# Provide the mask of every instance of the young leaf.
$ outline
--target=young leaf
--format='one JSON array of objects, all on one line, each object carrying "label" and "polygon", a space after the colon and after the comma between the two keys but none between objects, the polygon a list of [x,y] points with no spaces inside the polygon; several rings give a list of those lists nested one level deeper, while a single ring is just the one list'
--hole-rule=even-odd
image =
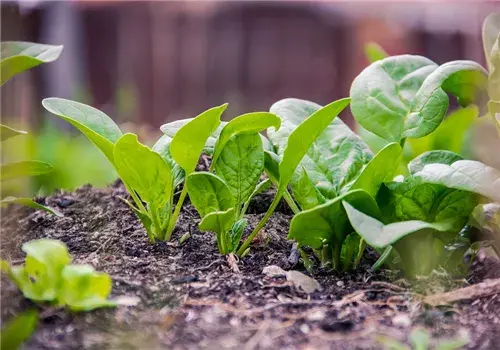
[{"label": "young leaf", "polygon": [[172,140],[169,136],[163,135],[155,144],[152,148],[152,150],[160,154],[161,157],[169,164],[172,171],[173,177],[173,187],[175,188],[181,184],[184,180],[185,175],[184,171],[173,159],[170,152],[170,144]]},{"label": "young leaf", "polygon": [[231,208],[225,211],[218,211],[210,213],[203,217],[203,218],[199,225],[199,229],[203,231],[208,231],[215,232],[219,251],[222,254],[227,254],[231,252],[235,249],[232,245],[232,240],[229,233],[234,223],[235,217],[234,208]]},{"label": "young leaf", "polygon": [[58,302],[62,305],[67,305],[73,311],[89,311],[97,308],[106,307],[115,307],[116,303],[107,299],[112,289],[112,281],[108,274],[96,272],[92,266],[88,265],[67,265],[62,272],[62,280],[63,278],[62,288],[59,294]]},{"label": "young leaf", "polygon": [[234,223],[231,229],[230,234],[230,238],[231,244],[230,251],[233,252],[237,249],[240,242],[241,238],[248,223],[247,219],[243,218]]},{"label": "young leaf", "polygon": [[490,198],[495,201],[500,201],[500,171],[477,161],[465,160],[459,160],[450,165],[442,164],[428,164],[419,172],[414,175],[426,182],[434,184],[439,184],[451,188],[477,193]]},{"label": "young leaf", "polygon": [[499,35],[500,31],[500,13],[490,13],[486,18],[483,23],[482,33],[482,37],[484,52],[488,66],[488,68],[491,72],[492,67],[490,59],[491,53],[494,45]]},{"label": "young leaf", "polygon": [[0,349],[11,350],[20,349],[23,343],[29,339],[35,331],[38,321],[39,316],[37,310],[29,310],[15,317],[11,320],[2,328],[0,338]]},{"label": "young leaf", "polygon": [[247,201],[257,184],[264,168],[264,153],[260,136],[255,133],[251,134],[237,134],[225,143],[225,146],[220,153],[215,165],[215,169],[217,174],[227,185],[230,190],[235,201],[236,208],[240,208],[241,204]]},{"label": "young leaf", "polygon": [[461,156],[453,152],[441,150],[436,150],[434,151],[425,152],[411,161],[408,165],[409,170],[410,174],[414,174],[420,171],[428,164],[435,164],[433,163],[441,164],[445,164],[450,165],[456,161],[464,159]]},{"label": "young leaf", "polygon": [[242,115],[233,119],[225,125],[215,143],[213,156],[212,159],[212,164],[216,164],[219,156],[230,139],[237,134],[254,134],[271,127],[274,127],[277,131],[281,124],[281,120],[274,114],[266,112],[255,112]]},{"label": "young leaf", "polygon": [[313,208],[325,202],[326,200],[324,196],[321,193],[314,185],[310,179],[304,167],[302,165],[301,169],[296,177],[296,185],[294,189],[293,195],[301,209],[305,210]]},{"label": "young leaf", "polygon": [[207,140],[214,132],[220,123],[220,117],[227,107],[227,103],[221,106],[212,108],[204,112],[180,128],[174,136],[170,145],[170,151],[173,159],[183,168],[187,175],[191,174],[194,170]]},{"label": "young leaf", "polygon": [[212,212],[219,211],[224,211],[234,207],[234,199],[226,183],[214,174],[207,172],[196,172],[188,176],[187,183],[190,199],[193,205],[197,210],[202,218]]},{"label": "young leaf", "polygon": [[279,164],[281,160],[279,156],[273,152],[268,151],[264,151],[264,165],[265,171],[267,175],[271,180],[273,183],[277,184],[279,180]]},{"label": "young leaf", "polygon": [[108,159],[114,165],[113,152],[114,145],[122,135],[122,133],[116,124],[105,114],[97,109],[90,106],[73,101],[59,98],[47,98],[42,101],[42,105],[50,112],[58,116],[71,124],[86,136]]},{"label": "young leaf", "polygon": [[398,143],[391,143],[378,152],[375,156],[363,169],[359,175],[349,187],[349,190],[362,189],[369,193],[371,196],[375,197],[382,183],[387,182],[392,180],[399,166],[402,156],[402,150]]},{"label": "young leaf", "polygon": [[15,75],[44,63],[48,63],[56,60],[62,51],[63,46],[57,46],[25,42],[2,42],[0,45],[0,55],[1,59],[0,64],[0,85],[2,85],[8,80]]},{"label": "young leaf", "polygon": [[27,132],[26,131],[18,130],[12,128],[5,125],[0,124],[0,142],[2,142],[10,138],[14,137],[18,135],[27,134]]},{"label": "young leaf", "polygon": [[385,50],[378,44],[374,42],[370,42],[364,45],[364,49],[365,55],[369,62],[372,63],[383,59],[389,56]]},{"label": "young leaf", "polygon": [[10,180],[16,178],[28,176],[36,176],[48,173],[54,168],[49,164],[43,162],[37,161],[22,161],[20,162],[11,163],[5,164],[0,166],[0,177],[1,181],[5,181]]},{"label": "young leaf", "polygon": [[246,212],[250,203],[252,198],[253,198],[258,194],[263,192],[267,190],[271,187],[272,184],[271,179],[268,178],[261,182],[257,185],[252,193],[246,201],[241,212],[241,216],[243,216]]},{"label": "young leaf", "polygon": [[63,217],[64,215],[55,209],[45,206],[34,201],[33,199],[29,198],[22,198],[12,197],[10,196],[5,198],[0,201],[0,205],[5,206],[9,204],[16,204],[25,206],[30,207],[37,210],[43,210],[48,212],[59,217]]},{"label": "young leaf", "polygon": [[296,240],[301,246],[306,245],[316,249],[321,249],[325,242],[331,246],[337,246],[340,254],[341,245],[347,235],[352,231],[348,219],[342,206],[342,201],[347,201],[372,216],[379,216],[378,208],[374,199],[366,192],[362,190],[354,190],[322,204],[311,209],[303,211],[293,217],[290,227],[288,238]]},{"label": "young leaf", "polygon": [[128,133],[120,138],[115,144],[114,149],[113,156],[117,170],[120,176],[132,189],[138,193],[141,198],[155,208],[159,208],[165,204],[169,200],[172,195],[173,189],[173,181],[170,167],[157,152],[153,151],[139,142],[136,135]]}]

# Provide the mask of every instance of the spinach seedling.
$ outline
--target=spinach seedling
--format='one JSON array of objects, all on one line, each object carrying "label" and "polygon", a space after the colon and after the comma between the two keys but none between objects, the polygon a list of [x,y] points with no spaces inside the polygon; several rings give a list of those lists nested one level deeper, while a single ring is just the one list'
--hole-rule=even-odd
[{"label": "spinach seedling", "polygon": [[73,101],[56,98],[43,99],[42,104],[47,110],[69,122],[84,134],[107,158],[115,168],[132,198],[134,203],[126,202],[133,210],[144,226],[151,242],[158,240],[170,240],[187,193],[187,186],[184,186],[174,209],[173,199],[175,188],[183,182],[185,177],[194,172],[197,162],[207,140],[220,124],[220,117],[227,105],[211,108],[180,127],[173,138],[166,135],[160,138],[151,149],[139,142],[135,134],[123,134],[115,123],[104,113],[92,107]]},{"label": "spinach seedling", "polygon": [[26,254],[25,264],[21,266],[11,266],[6,262],[2,260],[2,268],[16,284],[26,298],[39,303],[48,303],[58,306],[67,306],[73,311],[87,311],[103,307],[113,307],[117,305],[114,301],[107,299],[111,291],[112,285],[111,279],[108,274],[96,272],[91,265],[76,265],[70,264],[71,258],[65,245],[60,241],[48,239],[38,239],[23,244],[22,249]]},{"label": "spinach seedling", "polygon": [[244,216],[251,199],[257,194],[270,187],[270,179],[258,183],[264,168],[264,151],[261,137],[259,132],[270,127],[279,129],[281,122],[279,118],[273,114],[264,112],[246,114],[235,118],[224,126],[214,145],[211,168],[216,174],[208,172],[197,172],[188,176],[186,183],[191,201],[199,213],[202,219],[199,226],[201,230],[212,231],[216,233],[218,247],[221,254],[228,254],[236,251],[247,222]]},{"label": "spinach seedling", "polygon": [[[307,118],[301,121],[299,125],[291,132],[286,141],[286,145],[283,149],[282,155],[274,176],[278,177],[276,194],[269,208],[264,216],[245,241],[238,250],[238,255],[241,256],[247,249],[255,237],[265,225],[276,208],[296,170],[297,167],[311,146],[318,137],[338,114],[349,104],[350,98],[345,98],[336,101],[320,109],[313,113]],[[287,127],[283,122],[280,130]]]}]

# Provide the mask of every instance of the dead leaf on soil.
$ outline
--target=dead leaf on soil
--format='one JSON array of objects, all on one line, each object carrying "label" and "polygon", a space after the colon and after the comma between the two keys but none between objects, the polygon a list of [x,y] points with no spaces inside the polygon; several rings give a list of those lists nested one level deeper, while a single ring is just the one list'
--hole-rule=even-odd
[{"label": "dead leaf on soil", "polygon": [[227,261],[230,267],[234,273],[240,274],[240,270],[238,266],[238,259],[235,255],[234,253],[230,253],[227,257]]},{"label": "dead leaf on soil", "polygon": [[298,271],[293,270],[289,271],[285,271],[277,265],[271,265],[267,266],[263,269],[263,274],[269,277],[286,276],[288,282],[292,282],[296,287],[301,289],[308,294],[310,294],[317,290],[318,291],[322,291],[321,285],[314,279]]}]

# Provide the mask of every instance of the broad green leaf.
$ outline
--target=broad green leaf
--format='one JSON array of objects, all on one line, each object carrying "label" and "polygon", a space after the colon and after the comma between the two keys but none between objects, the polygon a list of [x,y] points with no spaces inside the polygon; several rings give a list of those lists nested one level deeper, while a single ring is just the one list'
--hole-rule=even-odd
[{"label": "broad green leaf", "polygon": [[12,163],[5,164],[0,166],[0,177],[1,181],[5,181],[10,180],[16,178],[30,176],[36,176],[48,173],[54,168],[49,164],[43,162],[30,160],[31,161],[24,161]]},{"label": "broad green leaf", "polygon": [[67,305],[73,311],[88,311],[102,307],[115,307],[116,303],[107,299],[112,289],[112,282],[110,276],[104,273],[96,272],[92,266],[88,265],[67,265],[62,272],[63,285],[59,294],[58,302],[63,305]]},{"label": "broad green leaf", "polygon": [[63,217],[64,215],[57,210],[43,205],[36,202],[33,199],[29,198],[22,198],[12,197],[10,196],[5,198],[0,201],[0,205],[5,206],[11,204],[16,204],[25,206],[30,207],[37,210],[43,210],[48,212],[59,217]]},{"label": "broad green leaf", "polygon": [[241,211],[241,217],[245,214],[252,199],[253,198],[258,194],[263,192],[267,190],[271,187],[272,183],[271,179],[268,178],[261,182],[257,185],[252,193],[244,204],[244,205]]},{"label": "broad green leaf", "polygon": [[385,50],[378,44],[374,42],[370,42],[364,45],[364,49],[365,55],[369,62],[372,63],[383,59],[389,56]]},{"label": "broad green leaf", "polygon": [[364,213],[358,210],[347,201],[343,201],[343,205],[352,226],[357,233],[372,247],[381,249],[393,244],[410,234],[424,230],[430,229],[442,232],[453,230],[453,223],[446,221],[431,223],[418,220],[413,220],[393,223],[386,225],[371,216]]},{"label": "broad green leaf", "polygon": [[372,64],[360,73],[351,86],[351,110],[357,122],[369,131],[389,141],[397,142],[406,137],[418,138],[429,134],[439,126],[445,116],[449,103],[447,93],[455,95],[463,107],[477,100],[482,99],[486,89],[487,79],[487,72],[478,64],[471,61],[453,61],[438,67],[435,63],[421,56],[402,55],[385,58]]},{"label": "broad green leaf", "polygon": [[8,139],[16,136],[19,135],[27,134],[27,132],[26,131],[18,130],[12,128],[5,125],[0,124],[0,142],[2,142]]},{"label": "broad green leaf", "polygon": [[325,202],[326,200],[324,196],[321,193],[314,185],[310,179],[304,167],[302,166],[299,171],[298,175],[296,178],[296,185],[293,194],[299,206],[303,210],[305,210],[313,208]]},{"label": "broad green leaf", "polygon": [[59,46],[40,44],[28,42],[12,42],[2,42],[0,45],[0,55],[1,59],[0,64],[0,85],[2,85],[12,77],[22,72],[42,64],[51,62],[56,60],[62,51],[63,46]]},{"label": "broad green leaf", "polygon": [[450,165],[456,161],[464,159],[461,156],[453,152],[441,150],[432,151],[426,152],[411,161],[408,165],[409,170],[412,175],[420,171],[428,164],[445,164]]},{"label": "broad green leaf", "polygon": [[251,134],[237,134],[227,141],[219,156],[215,165],[215,170],[218,176],[226,183],[232,194],[237,208],[248,199],[255,188],[261,176],[264,166],[264,153],[260,136],[255,133]]},{"label": "broad green leaf", "polygon": [[273,183],[277,184],[279,180],[279,164],[281,160],[279,156],[273,152],[268,151],[264,151],[265,166],[264,164],[266,174],[270,178]]},{"label": "broad green leaf", "polygon": [[9,350],[13,350],[20,349],[23,343],[29,339],[35,331],[38,321],[39,316],[37,310],[29,310],[10,319],[6,325],[2,328],[0,338],[0,349]]},{"label": "broad green leaf", "polygon": [[163,135],[155,144],[152,148],[152,150],[160,154],[161,157],[169,164],[172,171],[173,179],[173,187],[175,188],[181,184],[184,180],[185,175],[184,171],[173,159],[170,152],[170,144],[172,140],[169,136]]},{"label": "broad green leaf", "polygon": [[382,183],[387,182],[392,180],[399,166],[402,155],[402,150],[398,143],[391,143],[378,152],[363,169],[359,175],[349,187],[349,190],[362,189],[369,193],[371,196],[375,197]]},{"label": "broad green leaf", "polygon": [[173,180],[171,170],[169,165],[158,153],[138,142],[137,135],[128,133],[119,138],[114,147],[113,157],[115,161],[115,165],[120,176],[144,201],[157,208],[162,207],[170,198],[173,194]]},{"label": "broad green leaf", "polygon": [[322,204],[311,209],[303,211],[293,217],[290,226],[288,239],[294,239],[301,245],[306,245],[316,249],[322,248],[324,242],[333,245],[341,245],[345,238],[352,230],[351,226],[342,205],[342,201],[348,201],[368,214],[374,216],[378,216],[379,214],[377,205],[374,199],[366,192],[362,190],[354,190]]},{"label": "broad green leaf", "polygon": [[199,224],[199,229],[203,231],[208,231],[215,232],[218,246],[219,250],[221,254],[225,254],[230,253],[233,247],[227,246],[232,243],[228,238],[229,233],[234,223],[235,217],[234,208],[231,208],[225,211],[218,211],[210,213],[203,217],[202,221]]},{"label": "broad green leaf", "polygon": [[66,246],[60,241],[48,239],[38,239],[23,244],[22,249],[27,255],[24,266],[15,266],[11,267],[10,275],[25,297],[35,301],[54,301],[57,297],[61,282],[61,273],[65,266],[69,263],[71,259]]},{"label": "broad green leaf", "polygon": [[362,127],[359,123],[356,123],[355,130],[356,134],[367,144],[372,152],[376,153],[389,144],[390,142],[371,132]]},{"label": "broad green leaf", "polygon": [[500,33],[500,13],[490,13],[486,18],[483,23],[482,33],[482,37],[484,52],[488,65],[488,69],[491,71],[492,66],[491,65],[490,56],[494,45]]},{"label": "broad green leaf", "polygon": [[207,140],[214,132],[220,123],[220,118],[222,114],[227,107],[227,104],[207,110],[179,129],[174,136],[170,145],[170,152],[175,162],[181,166],[188,175],[194,171]]},{"label": "broad green leaf", "polygon": [[226,145],[232,137],[238,134],[254,134],[266,129],[273,127],[278,130],[281,124],[281,120],[274,114],[266,112],[255,112],[242,115],[233,119],[225,125],[220,134],[214,147],[214,153],[212,159],[212,164],[216,164],[219,157]]},{"label": "broad green leaf", "polygon": [[451,188],[477,193],[496,201],[500,201],[500,171],[477,161],[465,160],[459,160],[450,165],[442,164],[428,164],[419,172],[414,175],[426,182],[434,184],[439,184]]},{"label": "broad green leaf", "polygon": [[59,98],[47,98],[42,101],[42,105],[50,112],[58,116],[71,124],[86,136],[108,159],[114,165],[113,152],[114,145],[122,135],[122,133],[116,124],[105,114],[97,109],[87,105],[73,101]]},{"label": "broad green leaf", "polygon": [[[277,150],[277,154],[283,159],[280,165],[286,168],[286,157],[293,156],[295,163],[299,162],[305,169],[311,181],[319,190],[325,198],[331,199],[336,197],[342,188],[350,182],[358,175],[362,168],[371,158],[371,152],[365,143],[338,118],[334,119],[349,103],[348,99],[339,100],[323,108],[317,104],[307,101],[295,99],[286,99],[275,103],[270,110],[282,119],[282,127],[276,131],[268,130],[268,136]],[[296,192],[299,173],[294,166],[280,176],[290,177],[292,190]],[[308,128],[313,129],[317,128],[315,132],[303,138]],[[303,128],[302,132],[296,134],[299,124]]]},{"label": "broad green leaf", "polygon": [[189,175],[186,181],[190,199],[193,205],[197,210],[202,218],[212,212],[218,212],[227,210],[234,207],[234,199],[226,183],[217,176],[208,172],[197,172]]}]

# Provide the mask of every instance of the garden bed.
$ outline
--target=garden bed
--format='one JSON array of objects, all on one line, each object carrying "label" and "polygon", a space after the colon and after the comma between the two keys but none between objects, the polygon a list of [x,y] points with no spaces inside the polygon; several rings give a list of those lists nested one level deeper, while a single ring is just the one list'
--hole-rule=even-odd
[{"label": "garden bed", "polygon": [[[495,294],[472,300],[467,300],[445,308],[431,308],[420,302],[421,294],[397,273],[384,270],[374,274],[367,271],[374,260],[369,254],[356,271],[343,274],[316,268],[313,276],[324,289],[308,295],[283,277],[268,277],[261,272],[265,266],[276,265],[284,269],[305,271],[286,236],[291,216],[284,205],[275,213],[247,256],[237,264],[241,272],[234,272],[227,260],[218,253],[214,235],[198,230],[199,215],[189,203],[185,204],[172,241],[150,245],[143,227],[129,208],[118,198],[128,196],[122,185],[118,183],[108,188],[97,189],[87,186],[72,193],[61,192],[44,199],[45,204],[57,208],[64,214],[63,218],[26,208],[11,208],[4,212],[1,229],[2,259],[8,259],[18,264],[22,262],[21,244],[30,240],[44,237],[60,240],[67,244],[75,262],[92,264],[97,270],[109,273],[113,280],[113,297],[126,296],[136,305],[76,314],[60,309],[43,309],[37,330],[25,348],[30,349],[102,349],[267,348],[353,349],[358,348],[384,348],[380,336],[406,342],[412,329],[420,325],[431,332],[434,341],[440,337],[454,337],[467,331],[470,339],[467,349],[496,349],[500,340],[500,296]],[[478,257],[467,280],[447,278],[445,284],[434,283],[436,276],[421,284],[435,285],[433,293],[443,292],[447,288],[458,288],[500,276],[500,268],[495,259]],[[1,292],[2,322],[33,306],[4,275]],[[250,229],[256,224],[271,201],[273,195],[264,192],[253,200],[248,215]],[[187,232],[191,235],[180,248],[178,239]]]}]

